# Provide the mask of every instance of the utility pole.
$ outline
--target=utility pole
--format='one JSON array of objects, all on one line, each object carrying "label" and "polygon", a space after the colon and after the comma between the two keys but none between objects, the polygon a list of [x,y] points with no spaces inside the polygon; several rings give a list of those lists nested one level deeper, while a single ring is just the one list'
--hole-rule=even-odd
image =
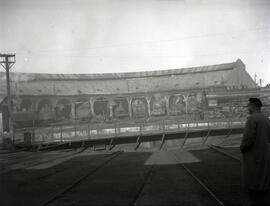
[{"label": "utility pole", "polygon": [[261,77],[259,80],[259,86],[262,87],[263,79]]},{"label": "utility pole", "polygon": [[16,61],[15,58],[15,54],[4,54],[0,53],[0,63],[6,71],[6,84],[7,90],[8,108],[8,114],[9,132],[13,142],[14,144],[15,142],[13,129],[12,114],[12,108],[11,101],[10,88],[10,84],[9,71],[13,65],[14,65]]},{"label": "utility pole", "polygon": [[257,74],[255,72],[254,79],[254,80],[257,85]]}]

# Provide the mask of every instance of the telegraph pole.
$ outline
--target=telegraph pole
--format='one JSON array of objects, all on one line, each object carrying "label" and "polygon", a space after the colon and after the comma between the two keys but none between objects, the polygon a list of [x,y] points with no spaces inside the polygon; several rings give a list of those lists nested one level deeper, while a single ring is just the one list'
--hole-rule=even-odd
[{"label": "telegraph pole", "polygon": [[8,108],[8,114],[9,132],[13,142],[14,144],[15,142],[13,129],[12,114],[12,108],[11,101],[10,88],[10,84],[9,71],[13,65],[14,65],[16,61],[15,58],[15,54],[4,54],[0,53],[0,63],[6,71],[6,84],[7,90]]}]

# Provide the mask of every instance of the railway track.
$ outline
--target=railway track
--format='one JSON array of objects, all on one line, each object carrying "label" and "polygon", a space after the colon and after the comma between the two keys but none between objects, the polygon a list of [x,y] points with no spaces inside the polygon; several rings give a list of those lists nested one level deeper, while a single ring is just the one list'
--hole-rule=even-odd
[{"label": "railway track", "polygon": [[[223,206],[225,205],[224,201],[221,200],[221,198],[219,198],[216,191],[215,192],[212,186],[212,190],[210,186],[209,186],[194,173],[189,169],[187,165],[183,164],[180,164],[181,166],[182,167],[197,181],[211,196],[217,201],[218,205]],[[229,158],[235,160],[233,161],[241,162],[241,160],[240,158],[233,155],[228,152],[225,151],[220,148],[217,147],[212,145],[213,146],[209,146],[210,149]]]},{"label": "railway track", "polygon": [[50,204],[55,202],[56,201],[61,197],[68,192],[73,189],[81,183],[86,179],[94,174],[99,170],[109,163],[110,162],[116,158],[121,154],[123,153],[122,151],[118,151],[116,152],[115,152],[108,157],[101,163],[84,175],[79,178],[71,184],[62,189],[62,190],[45,201],[42,205],[43,206],[50,205]]},{"label": "railway track", "polygon": [[[224,206],[227,205],[227,201],[224,199],[226,199],[220,191],[216,191],[215,188],[201,177],[200,176],[195,174],[188,166],[188,164],[178,164],[180,170],[183,172],[183,170],[199,184],[201,188],[203,188],[216,203],[216,204],[220,206]],[[133,203],[134,206],[140,205],[141,200],[145,189],[147,185],[151,184],[151,180],[154,172],[156,168],[153,164],[152,166],[147,174],[143,183],[138,193],[134,202]],[[240,159],[229,153],[224,151],[223,150],[213,146],[210,146],[210,149],[213,150],[213,151],[237,161],[238,162],[240,162]],[[176,161],[177,163],[177,157],[175,154],[173,155]]]},{"label": "railway track", "polygon": [[144,181],[135,197],[133,203],[131,204],[135,206],[139,205],[139,203],[142,197],[143,191],[146,185],[150,183],[151,182],[151,178],[153,174],[155,166],[154,167],[154,163],[153,166],[152,164],[146,176]]},{"label": "railway track", "polygon": [[[62,172],[66,170],[66,169],[70,169],[69,167],[65,167],[65,168],[58,169],[54,169],[54,170],[46,174],[42,175],[41,175],[37,177],[32,178],[24,182],[19,184],[19,186],[23,186],[34,183],[34,182],[41,181],[47,178]],[[78,154],[83,152],[84,151],[80,151],[80,152],[69,155],[68,156],[68,157],[73,156],[79,155]],[[99,159],[97,159],[98,161],[103,158],[104,158],[104,156]],[[66,155],[65,157],[60,158],[58,159],[66,158]],[[108,155],[112,155],[110,154],[105,154]]]},{"label": "railway track", "polygon": [[[92,170],[68,186],[52,197],[47,200],[42,206],[53,205],[56,203],[57,206],[57,200],[63,197],[67,193],[78,186],[81,183],[89,177],[96,173],[97,172],[114,159],[123,152],[116,152],[112,154],[112,156],[107,159]],[[134,205],[135,206],[140,205],[140,201],[143,196],[143,194],[144,190],[147,185],[151,184],[151,180],[154,173],[156,169],[155,163],[153,163],[148,170],[144,178],[144,180],[138,190],[133,200],[130,205]],[[204,189],[206,189],[211,196],[215,198],[215,199],[219,204],[223,206],[223,205],[210,190],[205,186],[204,185]],[[186,166],[181,165],[186,169],[187,170]],[[195,178],[195,175],[193,174],[192,178]],[[202,182],[199,183],[203,184]],[[198,177],[197,180],[198,182]]]},{"label": "railway track", "polygon": [[[215,186],[216,182],[211,180],[211,174],[210,177],[210,185],[207,177],[205,180],[204,176],[205,171],[195,170],[201,167],[200,166],[193,164],[197,167],[191,167],[193,166],[182,162],[182,164],[174,165],[175,173],[168,172],[167,175],[171,175],[170,180],[175,182],[173,174],[182,175],[188,180],[180,187],[186,189],[185,185],[189,188],[195,188],[195,194],[197,190],[203,191],[204,196],[203,197],[201,192],[197,197],[209,200],[215,204],[213,205],[218,205],[222,206],[227,205],[226,198],[224,200],[225,193],[220,192],[220,185]],[[68,199],[73,196],[69,194],[75,194],[77,189],[82,186],[87,185],[88,178],[92,176],[97,173],[100,177],[106,170],[107,165],[121,154],[123,152],[119,151],[109,155],[103,156],[99,158],[97,162],[93,165],[94,167],[82,167],[78,168],[75,172],[80,170],[82,171],[79,176],[74,176],[74,179],[70,180],[69,183],[63,184],[59,188],[57,193],[52,193],[48,196],[44,196],[44,199],[42,201],[38,200],[43,204],[40,205],[56,205],[62,201],[66,198]],[[147,199],[147,196],[145,200],[145,194],[149,194],[149,188],[154,187],[152,182],[160,183],[156,181],[160,176],[156,175],[158,174],[160,168],[154,163],[146,169],[141,178],[141,181],[136,181],[139,183],[136,188],[133,192],[134,196],[133,196],[127,201],[132,205],[142,205]],[[46,182],[48,177],[53,176],[58,173],[61,173],[55,176],[63,175],[61,172],[67,169],[61,170],[51,170],[44,174],[44,172],[41,176],[33,178],[22,184],[26,184],[33,183],[33,181],[42,181]],[[227,152],[222,151],[222,149],[210,146],[213,156],[223,156],[223,160],[229,158],[239,161],[238,158],[231,157],[232,155]],[[115,161],[114,168],[116,168],[123,163],[123,156],[121,156],[122,162]],[[206,168],[210,165],[206,163],[205,167],[206,171],[211,171],[211,168]],[[172,158],[177,159],[177,155],[173,153]],[[231,162],[238,165],[239,164],[234,161]],[[89,168],[88,171],[84,169]],[[203,160],[201,164],[204,164]],[[189,187],[189,184],[193,186]],[[155,201],[157,199],[152,199]],[[196,204],[195,199],[194,202]],[[80,163],[76,164],[79,165]],[[156,198],[155,196],[152,197]]]},{"label": "railway track", "polygon": [[[179,168],[178,166],[179,170],[182,167],[181,172],[183,171],[182,169],[193,179],[207,192],[216,203],[216,204],[220,206],[224,206],[224,204],[217,196],[213,190],[212,190],[198,177],[184,164],[178,164]],[[154,172],[156,168],[155,163],[154,163],[149,170],[146,176],[144,181],[139,190],[132,205],[136,206],[140,205],[141,200],[143,196],[144,191],[147,186],[147,185],[151,184],[151,180]],[[177,157],[174,153],[173,157],[176,161],[177,163]]]},{"label": "railway track", "polygon": [[[197,176],[184,164],[179,164],[179,166],[181,166],[188,174],[194,178],[199,185],[203,187],[212,198],[216,201],[218,205],[223,206],[224,206],[223,202],[218,198],[214,191],[211,190],[201,179]],[[175,154],[174,157],[176,158]]]},{"label": "railway track", "polygon": [[218,147],[216,146],[212,146],[214,145],[210,146],[209,147],[209,148],[219,153],[229,157],[237,161],[241,161],[241,159],[240,158],[233,155],[227,152],[226,152]]},{"label": "railway track", "polygon": [[[213,151],[212,155],[218,154],[220,159],[228,158],[233,161],[227,161],[231,163],[221,166],[223,164],[217,164],[211,160],[211,155],[209,156],[210,153],[207,154],[210,159],[206,159],[202,158],[202,163],[200,168],[192,166],[188,166],[183,164],[181,166],[185,168],[192,176],[198,180],[202,186],[206,188],[217,201],[219,205],[237,205],[235,202],[241,203],[242,195],[241,190],[241,175],[240,173],[241,169],[240,162],[241,164],[241,159],[235,155],[232,154],[224,149],[211,145],[213,146],[209,146],[209,151]],[[233,170],[235,175],[231,176],[226,176],[227,170]],[[216,173],[215,178],[211,179],[212,175],[208,173],[212,173]],[[225,178],[228,182],[224,181]],[[205,164],[204,161],[208,161]],[[220,161],[219,159],[215,161]]]},{"label": "railway track", "polygon": [[[48,163],[53,161],[58,160],[69,157],[77,155],[81,153],[87,149],[86,147],[80,150],[75,152],[71,154],[63,155],[64,156],[50,158],[46,160],[42,161],[41,162],[39,158],[38,160],[35,153],[35,156],[31,155],[20,157],[19,154],[15,155],[16,156],[12,155],[11,157],[6,157],[8,161],[9,158],[14,159],[16,158],[16,162],[7,163],[6,165],[3,164],[0,174],[0,175],[4,175],[21,169],[27,169],[41,164]],[[18,160],[23,161],[25,161],[25,163],[18,163]],[[40,152],[39,155],[45,153],[47,152]],[[22,166],[18,166],[18,164],[25,164]],[[16,167],[17,164],[17,169]],[[14,168],[15,166],[15,170]]]},{"label": "railway track", "polygon": [[213,191],[199,178],[190,170],[189,171],[188,167],[183,164],[180,164],[187,172],[188,173],[204,188],[209,194],[212,198],[216,200],[217,204],[221,206],[224,206],[223,202],[218,198],[214,191]]}]

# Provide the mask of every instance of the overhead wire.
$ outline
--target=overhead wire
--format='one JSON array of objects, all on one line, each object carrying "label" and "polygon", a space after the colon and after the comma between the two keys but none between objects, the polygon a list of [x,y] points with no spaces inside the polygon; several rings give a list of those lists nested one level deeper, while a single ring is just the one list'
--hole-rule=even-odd
[{"label": "overhead wire", "polygon": [[[85,48],[75,49],[45,49],[41,50],[31,51],[18,50],[16,53],[21,55],[34,56],[47,56],[60,55],[64,57],[66,56],[69,57],[83,57],[81,56],[90,57],[98,57],[103,56],[101,57],[116,58],[127,58],[123,56],[114,56],[94,55],[90,55],[86,53],[93,50],[102,49],[125,47],[130,47],[135,46],[137,47],[143,44],[153,44],[153,43],[157,44],[169,42],[175,42],[187,39],[204,38],[216,36],[233,35],[239,33],[255,31],[264,30],[269,30],[270,28],[270,27],[261,27],[259,28],[251,28],[237,31],[223,32],[214,33],[206,34],[193,35],[174,39],[146,41],[128,43],[124,44],[115,44]],[[241,51],[241,53],[245,53],[247,52],[251,53],[251,51]],[[83,53],[79,55],[77,55],[71,53]],[[265,51],[266,52],[270,52],[270,47],[269,50]],[[204,54],[202,55],[196,55],[199,56],[205,56]],[[216,51],[213,55],[217,55]],[[54,52],[58,52],[59,53],[54,53]],[[156,57],[160,57],[158,56],[153,56]]]}]

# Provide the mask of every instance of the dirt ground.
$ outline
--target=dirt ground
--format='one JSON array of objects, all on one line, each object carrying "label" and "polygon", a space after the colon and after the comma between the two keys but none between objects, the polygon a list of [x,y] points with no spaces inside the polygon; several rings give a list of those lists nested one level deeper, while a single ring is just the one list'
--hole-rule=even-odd
[{"label": "dirt ground", "polygon": [[[29,152],[1,153],[0,158],[1,165],[0,188],[0,205],[117,205],[212,205],[241,205],[245,197],[241,187],[241,162],[212,149],[198,141],[192,140],[184,148],[170,147],[165,147],[160,151],[153,149],[142,148],[137,151],[132,151],[132,146],[115,147],[112,151],[94,151],[90,149],[83,150],[79,149],[75,150],[70,149],[46,152]],[[241,157],[237,145],[239,138],[232,136],[230,140],[222,138],[208,143],[218,143],[227,152],[235,156]]]}]

